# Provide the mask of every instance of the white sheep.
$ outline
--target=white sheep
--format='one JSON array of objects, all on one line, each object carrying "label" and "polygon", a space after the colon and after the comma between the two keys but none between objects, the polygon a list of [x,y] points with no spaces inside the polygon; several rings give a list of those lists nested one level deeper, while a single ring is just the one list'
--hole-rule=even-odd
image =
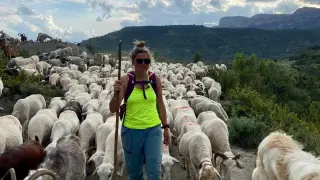
[{"label": "white sheep", "polygon": [[220,64],[220,68],[224,73],[227,69],[227,66],[224,64]]},{"label": "white sheep", "polygon": [[217,118],[217,116],[215,112],[211,111],[203,111],[205,112],[201,112],[198,116],[197,119],[197,123],[200,125],[202,125],[202,123],[208,120],[213,120],[211,119]]},{"label": "white sheep", "polygon": [[66,91],[67,89],[68,91],[68,86],[71,82],[71,77],[68,73],[64,73],[62,74],[61,74],[60,78],[59,83],[62,88],[62,90]]},{"label": "white sheep", "polygon": [[96,130],[99,125],[103,123],[103,118],[101,114],[97,112],[92,112],[88,114],[87,113],[86,119],[81,123],[79,131],[80,142],[81,148],[84,152],[88,150],[90,146],[90,144],[93,145],[92,143],[95,137]]},{"label": "white sheep", "polygon": [[170,110],[172,113],[174,120],[175,118],[176,117],[179,110],[182,109],[191,109],[189,104],[187,100],[182,99],[180,100],[172,100],[168,101],[168,103]]},{"label": "white sheep", "polygon": [[40,94],[33,94],[23,99],[19,99],[15,104],[13,108],[12,115],[18,118],[23,127],[27,127],[26,126],[31,118],[41,109],[43,109],[46,107],[46,103],[44,97]]},{"label": "white sheep", "polygon": [[56,112],[56,113],[60,112],[60,111],[66,104],[66,100],[62,100],[61,97],[54,97],[57,99],[52,98],[50,102],[49,107],[50,109],[54,109]]},{"label": "white sheep", "polygon": [[220,102],[220,97],[222,92],[221,91],[221,87],[220,83],[216,82],[212,82],[212,84],[209,90],[208,89],[208,94],[210,99],[216,102]]},{"label": "white sheep", "polygon": [[31,118],[28,124],[28,139],[30,140],[35,138],[36,135],[39,139],[39,143],[42,144],[48,144],[50,137],[53,125],[56,120],[58,120],[57,114],[55,110],[53,109],[42,109],[38,111],[35,116]]},{"label": "white sheep", "polygon": [[52,86],[57,86],[60,79],[60,75],[58,73],[54,73],[50,75],[49,78],[49,84]]},{"label": "white sheep", "polygon": [[46,108],[46,102],[44,96],[41,94],[33,94],[31,95],[30,95],[25,98],[28,102],[30,106],[30,114],[29,118],[31,118],[40,110]]},{"label": "white sheep", "polygon": [[39,76],[39,74],[37,70],[35,69],[22,68],[20,71],[20,73],[24,74],[26,77],[30,77],[35,76],[35,77]]},{"label": "white sheep", "polygon": [[95,139],[97,148],[96,147],[96,152],[92,155],[88,161],[86,169],[87,173],[87,174],[91,175],[97,167],[98,167],[102,164],[105,152],[106,144],[106,140],[109,135],[115,128],[116,120],[116,116],[112,116],[108,118],[105,123],[101,124],[97,127]]},{"label": "white sheep", "polygon": [[[114,142],[113,144],[115,137],[115,128],[108,136],[106,140],[106,147],[103,161],[101,165],[97,167],[94,173],[92,174],[98,174],[100,180],[110,180],[112,179],[112,175],[114,168]],[[117,155],[117,160],[118,160],[117,164],[119,172],[117,172],[117,176],[122,176],[124,168],[124,155],[122,147],[121,134],[121,125],[119,126],[118,135]]]},{"label": "white sheep", "polygon": [[86,92],[80,92],[75,96],[75,100],[80,103],[81,106],[84,106],[84,104],[88,103],[92,98],[90,94]]},{"label": "white sheep", "polygon": [[84,92],[88,92],[88,87],[86,85],[82,84],[75,84],[77,85],[72,85],[68,90],[68,92],[72,93],[73,92],[76,90],[82,90]]},{"label": "white sheep", "polygon": [[36,64],[36,69],[39,73],[40,75],[44,75],[46,76],[49,70],[49,69],[51,66],[50,64],[44,61],[41,61]]},{"label": "white sheep", "polygon": [[39,57],[38,59],[35,57],[24,58],[22,57],[17,57],[15,58],[11,58],[7,65],[9,68],[20,67],[24,65],[31,64],[37,64],[35,63],[39,62]]},{"label": "white sheep", "polygon": [[[173,132],[177,133],[175,134],[180,134],[182,128],[185,123],[196,122],[197,122],[197,119],[193,110],[191,107],[180,107],[177,112],[177,114],[175,118],[174,119],[174,125]],[[178,142],[174,143],[177,144],[177,143]]]},{"label": "white sheep", "polygon": [[[174,163],[179,163],[179,161],[175,158],[171,156],[169,150],[169,146],[162,144],[162,155],[161,166],[163,174],[163,180],[170,180],[171,178],[171,169]],[[164,131],[162,128],[162,135]],[[162,138],[163,140],[163,135]]]},{"label": "white sheep", "polygon": [[209,77],[203,77],[201,81],[202,81],[204,85],[206,90],[210,89],[210,87],[211,87],[213,82],[215,82],[215,80]]},{"label": "white sheep", "polygon": [[176,88],[175,94],[176,92],[175,97],[176,95],[177,99],[181,99],[182,97],[186,95],[186,89],[184,85],[182,84],[178,84],[177,83]]},{"label": "white sheep", "polygon": [[216,113],[218,117],[227,122],[229,118],[225,111],[221,105],[222,104],[213,101],[205,97],[201,96],[198,96],[190,100],[190,105],[194,110],[196,115],[198,115],[202,112],[207,111],[212,111]]},{"label": "white sheep", "polygon": [[98,111],[99,107],[99,100],[97,99],[91,99],[90,101],[83,105],[82,110],[82,115],[85,115],[89,113]]},{"label": "white sheep", "polygon": [[19,120],[21,124],[22,125],[26,124],[29,121],[30,117],[30,106],[27,100],[25,99],[18,99],[13,107],[13,110],[11,114]]},{"label": "white sheep", "polygon": [[189,154],[191,167],[192,167],[195,179],[208,180],[220,180],[222,179],[220,175],[216,169],[214,167],[211,160],[212,158],[212,151],[210,141],[208,137],[202,132],[195,132],[189,139],[189,146],[184,148],[189,148]]},{"label": "white sheep", "polygon": [[51,142],[45,149],[46,152],[49,153],[55,148],[59,139],[70,134],[76,134],[79,129],[80,125],[79,120],[77,114],[73,111],[69,110],[65,110],[67,111],[63,111],[59,116],[59,119],[53,124],[51,136],[50,138]]},{"label": "white sheep", "polygon": [[0,153],[6,152],[5,151],[5,150],[16,147],[22,144],[23,143],[22,134],[22,126],[17,118],[11,115],[0,116]]},{"label": "white sheep", "polygon": [[191,131],[194,132],[199,132],[201,131],[201,127],[200,126],[197,122],[191,122],[193,121],[185,123],[182,126],[179,136],[178,135],[177,140],[178,144],[180,140],[184,134]]},{"label": "white sheep", "polygon": [[103,89],[102,86],[98,85],[95,86],[91,88],[90,89],[90,94],[92,98],[98,98],[99,95]]},{"label": "white sheep", "polygon": [[[201,127],[202,132],[206,134],[209,138],[212,150],[215,153],[214,157],[214,161],[216,168],[220,165],[220,174],[222,178],[227,180],[231,180],[231,174],[233,167],[237,167],[241,169],[243,168],[243,164],[239,161],[240,155],[241,154],[234,155],[231,150],[229,140],[229,134],[227,126],[225,122],[219,118],[217,117],[212,117],[212,119],[202,122]],[[220,163],[216,163],[216,158],[218,157],[222,158],[221,159]]]}]

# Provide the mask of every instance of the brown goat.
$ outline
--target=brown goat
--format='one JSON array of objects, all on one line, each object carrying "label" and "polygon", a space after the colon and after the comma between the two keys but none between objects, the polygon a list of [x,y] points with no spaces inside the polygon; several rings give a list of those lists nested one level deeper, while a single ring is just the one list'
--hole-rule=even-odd
[{"label": "brown goat", "polygon": [[9,58],[9,61],[12,57],[13,58],[18,56],[18,50],[17,52],[16,48],[11,47],[7,46],[4,40],[2,40],[1,43],[1,50],[5,51],[4,52],[5,57]]},{"label": "brown goat", "polygon": [[[39,139],[36,135],[35,140],[30,140],[26,142],[15,148],[10,149],[0,155],[0,177],[3,177],[9,169],[14,168],[16,175],[16,179],[19,180],[23,180],[28,174],[29,170],[33,170],[37,169],[40,164],[44,159],[46,155],[46,151],[45,153],[43,146],[39,143]],[[11,180],[9,179],[11,178],[7,177],[3,180]]]}]

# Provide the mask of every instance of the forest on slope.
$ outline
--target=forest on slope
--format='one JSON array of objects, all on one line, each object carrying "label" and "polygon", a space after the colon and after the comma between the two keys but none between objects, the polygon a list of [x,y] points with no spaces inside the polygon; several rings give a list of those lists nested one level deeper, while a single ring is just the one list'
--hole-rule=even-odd
[{"label": "forest on slope", "polygon": [[217,74],[212,68],[208,70],[208,75],[215,78],[222,85],[223,99],[227,102],[224,106],[231,117],[229,124],[230,132],[230,137],[233,144],[237,144],[241,147],[256,148],[262,140],[269,132],[280,129],[291,135],[305,145],[305,150],[313,152],[318,155],[320,154],[320,73],[320,46],[312,46],[296,52],[292,56],[281,59],[268,60],[252,55],[236,54],[232,63],[227,72]]},{"label": "forest on slope", "polygon": [[190,25],[173,25],[169,26],[152,26],[126,27],[120,30],[99,37],[91,38],[82,42],[82,46],[86,46],[90,44],[96,52],[116,52],[119,40],[122,40],[122,47],[124,51],[130,51],[133,47],[133,41],[136,39],[141,40],[145,40],[152,51],[157,53],[161,56],[172,61],[185,62],[190,61],[193,55],[197,52],[202,56],[203,61],[210,62],[224,62],[233,58],[233,55],[239,52],[246,54],[255,54],[259,57],[264,58],[277,58],[289,55],[300,49],[308,46],[320,44],[320,29],[315,29],[301,30],[297,29],[277,30],[267,30],[248,28],[208,28],[204,26]]}]

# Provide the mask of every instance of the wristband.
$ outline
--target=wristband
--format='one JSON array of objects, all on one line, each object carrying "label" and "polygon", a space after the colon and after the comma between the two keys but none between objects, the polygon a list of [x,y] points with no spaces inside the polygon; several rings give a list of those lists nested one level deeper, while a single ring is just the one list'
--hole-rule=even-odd
[{"label": "wristband", "polygon": [[162,129],[169,128],[169,124],[166,124],[161,127]]}]

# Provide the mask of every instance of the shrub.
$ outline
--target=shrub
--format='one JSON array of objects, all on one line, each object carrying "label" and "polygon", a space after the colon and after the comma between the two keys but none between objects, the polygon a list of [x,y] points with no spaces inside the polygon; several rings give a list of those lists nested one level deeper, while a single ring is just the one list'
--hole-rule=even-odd
[{"label": "shrub", "polygon": [[[320,124],[318,123],[308,122],[301,118],[300,119],[296,113],[290,111],[290,108],[284,105],[277,103],[274,99],[262,94],[251,88],[240,88],[238,87],[230,90],[230,98],[244,101],[243,105],[237,105],[232,108],[232,116],[230,124],[232,135],[231,139],[239,141],[239,144],[245,147],[253,147],[267,135],[269,131],[274,131],[280,129],[293,136],[303,144],[304,144],[307,151],[312,151],[317,154],[320,154]],[[310,109],[313,113],[318,111],[314,109],[319,104],[315,104]],[[254,133],[252,138],[249,135],[250,133]]]},{"label": "shrub", "polygon": [[[319,73],[315,65],[300,65],[294,64],[294,68],[289,66],[285,66],[272,60],[257,59],[254,55],[246,56],[243,54],[236,54],[232,66],[225,72],[219,72],[212,66],[208,67],[207,75],[213,78],[221,84],[223,94],[227,100],[223,105],[231,117],[228,123],[230,134],[230,141],[245,148],[255,148],[269,132],[277,130],[283,130],[305,145],[305,150],[320,154],[320,118],[320,107],[319,96],[320,82]],[[312,48],[312,53],[317,54],[311,57],[310,52],[304,52],[299,54],[301,63],[303,58],[316,59],[319,53],[315,53]]]},{"label": "shrub", "polygon": [[40,80],[44,77],[38,76],[39,77],[34,76],[28,77],[22,72],[17,76],[11,76],[4,72],[5,67],[6,63],[3,59],[0,59],[0,76],[3,82],[5,90],[0,99],[0,104],[5,104],[4,109],[1,113],[2,114],[11,114],[14,105],[18,99],[27,97],[28,96],[32,94],[42,94],[45,98],[46,102],[49,103],[52,97],[60,97],[64,95],[62,90],[61,89],[57,87],[53,87],[49,85],[44,85]]},{"label": "shrub", "polygon": [[256,118],[250,117],[252,118],[241,116],[243,117],[235,117],[231,118],[228,124],[230,143],[238,145],[244,148],[256,148],[260,143],[263,138],[270,132],[270,128],[266,123],[262,122],[261,122]]}]

